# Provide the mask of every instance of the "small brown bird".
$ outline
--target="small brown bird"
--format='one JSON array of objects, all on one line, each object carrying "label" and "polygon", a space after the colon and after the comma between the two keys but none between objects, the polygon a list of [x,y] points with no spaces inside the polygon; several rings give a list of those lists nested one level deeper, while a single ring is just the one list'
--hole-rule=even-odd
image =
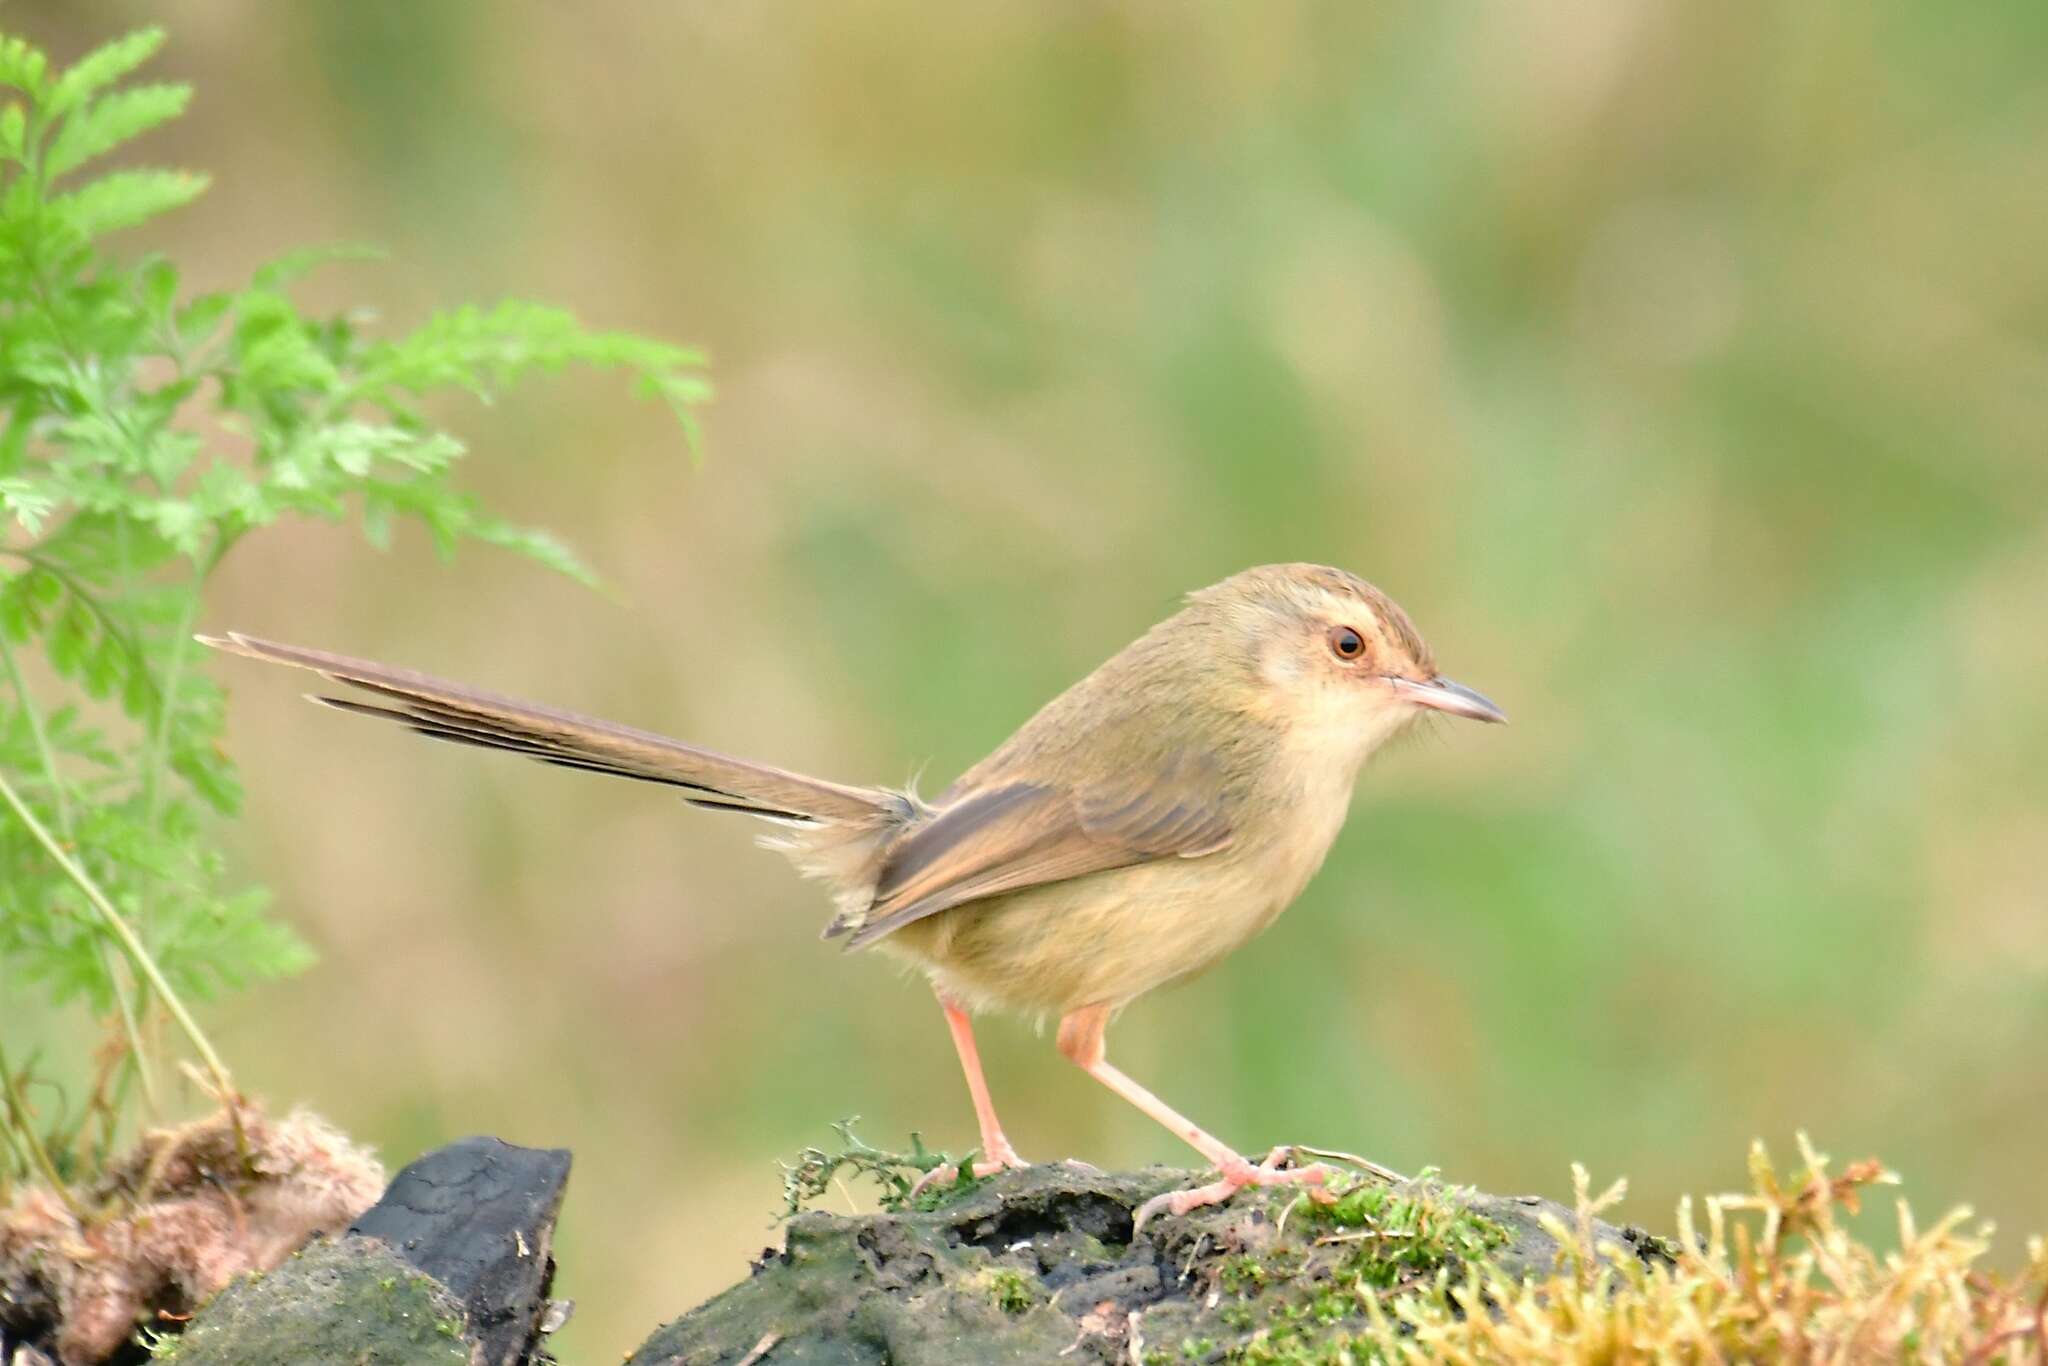
[{"label": "small brown bird", "polygon": [[250,657],[307,668],[370,696],[312,699],[348,712],[393,720],[429,737],[526,755],[557,765],[671,785],[692,805],[756,816],[779,826],[765,841],[829,887],[838,907],[824,934],[903,955],[928,975],[949,1024],[980,1125],[978,1175],[1024,1165],[999,1124],[977,1057],[969,1013],[992,1007],[1059,1019],[1057,1044],[1063,1055],[1196,1148],[1219,1172],[1218,1182],[1156,1201],[1176,1213],[1224,1199],[1244,1184],[1319,1183],[1329,1169],[1250,1162],[1109,1064],[1104,1029],[1120,1008],[1152,988],[1210,967],[1265,928],[1294,900],[1320,865],[1344,820],[1359,767],[1372,752],[1428,709],[1491,723],[1506,719],[1486,697],[1443,677],[1405,612],[1372,585],[1340,569],[1294,563],[1250,569],[1189,596],[1187,604],[1044,707],[996,751],[929,802],[904,789],[845,786],[705,750],[650,733],[467,688],[416,672],[232,633],[201,642]]}]

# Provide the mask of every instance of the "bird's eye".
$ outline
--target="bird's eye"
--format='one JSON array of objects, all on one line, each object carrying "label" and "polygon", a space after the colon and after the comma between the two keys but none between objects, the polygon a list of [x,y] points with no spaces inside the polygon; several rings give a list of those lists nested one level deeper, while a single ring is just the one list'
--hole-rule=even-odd
[{"label": "bird's eye", "polygon": [[1342,660],[1351,661],[1357,659],[1364,654],[1366,648],[1364,638],[1356,629],[1346,626],[1340,626],[1332,629],[1329,636],[1330,647],[1335,655]]}]

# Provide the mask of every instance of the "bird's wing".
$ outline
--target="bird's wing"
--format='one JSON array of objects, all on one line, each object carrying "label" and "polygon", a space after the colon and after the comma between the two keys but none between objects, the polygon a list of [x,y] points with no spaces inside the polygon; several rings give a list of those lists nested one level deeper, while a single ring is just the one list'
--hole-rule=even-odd
[{"label": "bird's wing", "polygon": [[848,948],[860,947],[912,921],[977,899],[1154,860],[1197,857],[1223,849],[1233,839],[1235,806],[1211,764],[1183,757],[1167,764],[1149,779],[1071,790],[1025,782],[998,782],[960,795],[895,843],[886,855],[871,904],[859,916],[836,919],[826,935],[851,933]]}]

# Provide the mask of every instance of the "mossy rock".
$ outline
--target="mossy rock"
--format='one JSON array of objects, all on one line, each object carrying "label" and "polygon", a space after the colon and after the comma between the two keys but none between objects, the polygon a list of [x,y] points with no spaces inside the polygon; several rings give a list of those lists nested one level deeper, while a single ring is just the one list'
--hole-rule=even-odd
[{"label": "mossy rock", "polygon": [[[848,1217],[812,1210],[789,1221],[783,1250],[765,1254],[749,1278],[657,1332],[629,1358],[630,1366],[732,1366],[749,1358],[780,1366],[978,1366],[982,1363],[1126,1363],[1136,1355],[1146,1362],[1314,1363],[1340,1360],[1343,1346],[1368,1325],[1362,1296],[1387,1295],[1441,1277],[1461,1285],[1468,1260],[1481,1259],[1513,1278],[1547,1274],[1556,1266],[1560,1245],[1540,1222],[1545,1213],[1571,1226],[1572,1213],[1550,1201],[1459,1192],[1430,1181],[1350,1186],[1334,1206],[1307,1199],[1299,1187],[1244,1191],[1224,1206],[1153,1220],[1134,1236],[1133,1210],[1154,1194],[1199,1182],[1202,1174],[1162,1169],[1120,1175],[1049,1164],[979,1182],[935,1209]],[[1594,1236],[1646,1261],[1664,1259],[1655,1239],[1602,1224]]]},{"label": "mossy rock", "polygon": [[210,1301],[182,1335],[165,1341],[157,1356],[184,1366],[411,1366],[468,1366],[472,1348],[464,1336],[463,1311],[437,1282],[418,1271],[380,1240],[350,1235],[340,1239],[317,1241],[270,1272],[234,1281]]}]

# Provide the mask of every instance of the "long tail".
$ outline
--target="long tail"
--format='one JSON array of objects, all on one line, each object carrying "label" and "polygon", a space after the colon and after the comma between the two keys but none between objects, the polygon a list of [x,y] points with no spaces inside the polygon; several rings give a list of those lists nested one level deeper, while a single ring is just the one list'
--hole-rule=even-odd
[{"label": "long tail", "polygon": [[790,822],[876,828],[905,818],[905,796],[883,789],[845,786],[713,752],[648,732],[473,689],[428,675],[355,658],[263,640],[232,632],[224,636],[197,636],[204,645],[256,659],[307,669],[374,696],[377,701],[310,695],[309,699],[349,713],[392,720],[430,738],[525,755],[551,764],[674,786],[693,804]]}]

